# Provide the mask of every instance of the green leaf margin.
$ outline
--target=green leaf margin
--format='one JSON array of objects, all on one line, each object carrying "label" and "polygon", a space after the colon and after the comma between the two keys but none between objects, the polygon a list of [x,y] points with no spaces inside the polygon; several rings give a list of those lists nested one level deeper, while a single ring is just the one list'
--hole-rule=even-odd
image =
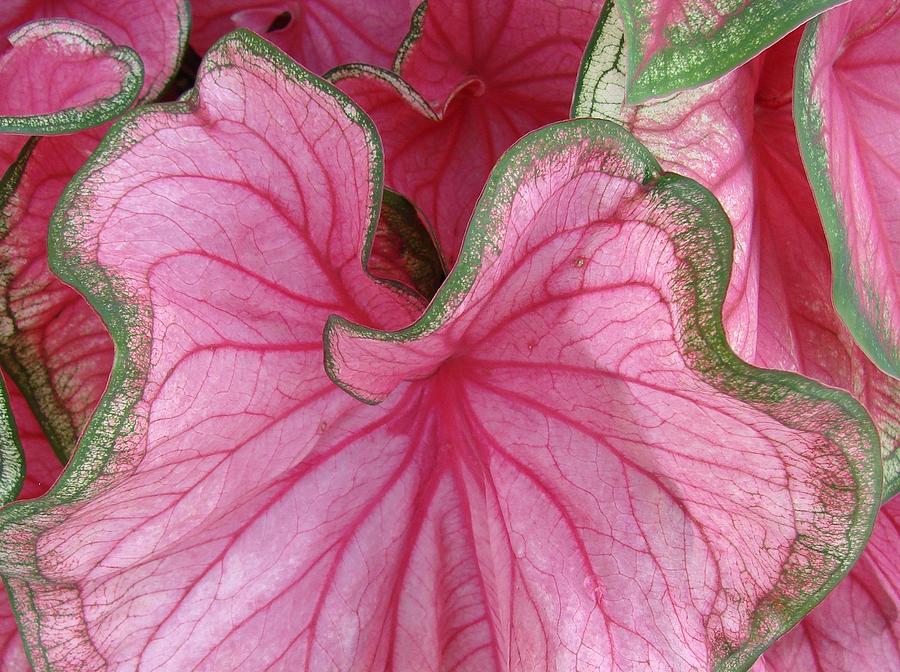
[{"label": "green leaf margin", "polygon": [[[496,213],[503,212],[530,166],[563,148],[589,143],[616,154],[627,167],[613,175],[639,182],[643,191],[660,206],[672,212],[671,224],[659,223],[673,243],[682,268],[673,285],[682,305],[691,306],[682,324],[679,344],[689,366],[714,388],[744,401],[786,426],[823,435],[839,447],[852,465],[858,496],[845,553],[836,569],[814,593],[792,590],[794,582],[805,581],[803,569],[785,570],[772,592],[756,608],[747,645],[733,649],[723,642],[713,642],[716,672],[747,672],[760,655],[824,598],[848,572],[864,548],[870,534],[881,497],[882,477],[878,434],[863,407],[848,394],[796,374],[757,368],[739,359],[727,344],[721,314],[732,263],[733,240],[730,222],[715,197],[695,181],[663,170],[648,150],[622,126],[605,120],[575,119],[546,126],[522,138],[501,157],[490,176],[476,206],[457,263],[420,319],[404,330],[384,331],[363,327],[337,315],[329,318],[324,331],[326,370],[336,384],[363,403],[380,403],[341,379],[334,343],[337,332],[375,342],[411,343],[441,328],[465,299],[487,260],[499,253],[504,233],[502,219]],[[817,540],[801,538],[795,543],[817,545]]]},{"label": "green leaf margin", "polygon": [[832,295],[835,308],[860,347],[879,368],[895,378],[900,378],[900,353],[893,347],[892,340],[897,338],[888,326],[874,324],[864,309],[850,274],[853,267],[846,232],[844,209],[834,190],[830,175],[830,161],[825,139],[825,121],[822,109],[814,94],[813,83],[820,18],[815,18],[804,30],[795,61],[794,102],[793,111],[798,140],[804,165],[822,220],[832,259]]},{"label": "green leaf margin", "polygon": [[[83,42],[96,54],[105,54],[125,65],[126,72],[119,90],[112,96],[98,100],[88,105],[63,109],[52,113],[35,115],[0,116],[0,133],[28,135],[54,135],[72,133],[102,124],[118,116],[127,110],[137,98],[142,86],[144,74],[143,64],[137,53],[131,47],[115,45],[102,31],[73,20],[51,20],[37,20],[26,25],[27,29],[37,26],[47,27],[60,24],[60,28],[51,32],[56,35],[66,35]],[[82,26],[84,30],[76,30]]]},{"label": "green leaf margin", "polygon": [[649,14],[653,6],[650,0],[619,0],[619,9],[625,25],[628,67],[627,103],[634,104],[709,82],[743,64],[811,18],[833,6],[848,0],[716,0],[725,5],[721,11],[730,15],[719,29],[702,29],[708,17],[700,14],[680,25],[668,26],[664,35],[669,44],[650,56],[643,67],[645,56],[639,46],[650,28]]}]

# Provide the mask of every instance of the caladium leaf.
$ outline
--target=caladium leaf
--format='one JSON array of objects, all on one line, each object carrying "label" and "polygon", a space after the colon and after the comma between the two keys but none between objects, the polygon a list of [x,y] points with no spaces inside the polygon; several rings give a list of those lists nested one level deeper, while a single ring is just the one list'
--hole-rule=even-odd
[{"label": "caladium leaf", "polygon": [[845,0],[720,0],[708,3],[680,0],[666,2],[658,0],[619,0],[619,8],[625,25],[628,102],[637,103],[709,82],[746,62],[812,17]]},{"label": "caladium leaf", "polygon": [[17,601],[26,640],[39,670],[95,667],[195,669],[593,669],[740,668],[846,572],[868,533],[880,482],[873,429],[862,410],[845,395],[790,374],[760,372],[735,360],[715,319],[729,262],[726,220],[708,193],[684,179],[665,174],[629,136],[599,121],[572,122],[540,131],[516,145],[491,178],[457,266],[413,331],[359,337],[346,321],[330,323],[329,366],[345,387],[388,381],[401,387],[381,406],[362,405],[332,385],[322,368],[321,327],[330,313],[393,330],[414,319],[421,305],[367,278],[362,266],[374,238],[381,187],[380,150],[373,127],[349,101],[250,33],[239,32],[212,47],[189,101],[136,112],[115,128],[63,197],[52,230],[53,265],[103,312],[119,348],[112,384],[65,474],[48,496],[3,510],[0,561]]},{"label": "caladium leaf", "polygon": [[432,0],[418,12],[412,30],[399,53],[394,72],[363,65],[343,66],[327,76],[358,102],[375,121],[386,150],[386,183],[411,200],[422,211],[437,238],[441,251],[450,265],[454,262],[473,207],[486,178],[497,159],[516,139],[536,128],[565,118],[580,58],[600,10],[598,0],[503,0],[499,2]]},{"label": "caladium leaf", "polygon": [[735,232],[734,266],[722,314],[729,342],[741,356],[758,365],[795,371],[852,392],[866,407],[880,431],[883,453],[886,498],[900,487],[900,390],[895,381],[875,368],[843,327],[829,300],[830,273],[827,247],[800,159],[791,118],[792,67],[800,34],[794,33],[754,61],[707,85],[635,107],[625,103],[624,28],[611,3],[607,3],[583,62],[573,106],[573,115],[610,119],[626,126],[652,151],[665,168],[688,175],[713,191],[732,221]]},{"label": "caladium leaf", "polygon": [[900,175],[894,161],[900,149],[900,94],[896,86],[884,85],[900,78],[900,3],[895,0],[876,0],[839,7],[811,23],[806,29],[798,58],[795,114],[803,158],[825,228],[833,259],[833,297],[837,310],[866,353],[878,366],[895,377],[900,377],[900,219]]},{"label": "caladium leaf", "polygon": [[141,61],[132,49],[114,44],[104,33],[80,22],[68,20],[32,21],[7,35],[10,48],[0,48],[0,123],[0,133],[31,134],[43,135],[68,133],[100,124],[120,114],[130,106],[140,91],[143,75]]},{"label": "caladium leaf", "polygon": [[728,215],[734,229],[734,251],[732,271],[723,309],[723,317],[729,343],[739,356],[752,362],[756,346],[759,259],[754,237],[754,190],[752,160],[753,100],[760,68],[756,63],[732,72],[710,84],[641,105],[626,105],[626,50],[624,26],[612,0],[607,0],[582,61],[572,105],[572,116],[607,119],[624,125],[646,146],[665,168],[696,180],[712,191]]},{"label": "caladium leaf", "polygon": [[4,0],[3,12],[0,16],[0,34],[7,35],[21,25],[36,19],[64,18],[77,20],[100,30],[114,43],[131,47],[138,53],[143,64],[144,79],[139,98],[145,101],[158,97],[177,70],[187,41],[190,19],[187,0]]},{"label": "caladium leaf", "polygon": [[191,4],[193,20],[191,44],[201,55],[220,37],[237,28],[246,28],[263,35],[305,67],[317,73],[323,73],[341,64],[352,62],[363,62],[390,68],[396,52],[409,28],[416,0],[339,0],[193,0]]},{"label": "caladium leaf", "polygon": [[[13,381],[3,377],[1,384],[5,383],[9,396],[9,407],[15,420],[15,434],[11,437],[3,430],[4,435],[0,440],[0,450],[8,451],[11,442],[20,443],[25,456],[26,473],[18,499],[31,499],[44,494],[55,481],[63,469],[23,395]],[[15,618],[4,588],[0,590],[0,669],[4,672],[31,672]],[[2,503],[11,501],[13,494]]]},{"label": "caladium leaf", "polygon": [[[769,458],[797,474],[787,481],[808,483],[810,465],[799,455],[850,439],[849,447],[867,432],[838,439],[845,419],[863,429],[869,420],[849,397],[788,374],[760,371],[743,364],[727,349],[718,316],[730,259],[727,218],[709,194],[690,180],[662,172],[649,153],[615,125],[579,120],[541,130],[519,142],[501,161],[477,207],[459,261],[419,322],[399,332],[374,331],[334,317],[326,330],[326,362],[333,379],[352,394],[373,403],[385,398],[404,380],[414,379],[434,397],[448,436],[439,445],[473,462],[501,519],[503,554],[494,550],[494,567],[503,567],[509,634],[512,669],[745,669],[765,644],[795,621],[826,588],[797,587],[781,562],[821,568],[823,548],[807,541],[832,536],[817,522],[808,535],[749,513],[757,496],[768,502],[773,482],[759,490]],[[800,561],[785,546],[774,554],[766,529],[799,541]],[[828,509],[838,485],[817,493],[802,489]],[[744,437],[749,443],[721,447],[715,432]],[[543,657],[565,650],[579,652],[554,664]],[[744,472],[750,444],[762,462]],[[797,448],[783,454],[771,429]],[[703,571],[683,573],[684,567],[715,568],[715,580]],[[828,437],[813,428],[830,416]],[[717,503],[708,510],[703,503],[714,493]],[[739,580],[731,571],[753,567]],[[735,542],[735,529],[751,535]]]},{"label": "caladium leaf", "polygon": [[[44,139],[41,143],[24,147],[5,177],[0,192],[0,265],[5,270],[0,283],[0,363],[22,388],[61,460],[65,461],[75,446],[77,438],[106,385],[112,359],[112,343],[100,319],[82,297],[52,276],[47,265],[47,230],[50,214],[65,185],[98,143],[105,129],[95,128],[76,135]],[[173,75],[185,43],[188,19],[186,4],[181,0],[159,0],[137,3],[127,0],[111,2],[46,3],[22,2],[12,6],[3,18],[4,26],[25,17],[59,12],[91,21],[139,48],[149,68],[141,95],[145,99],[156,95]],[[9,161],[12,151],[20,148],[25,140],[17,137],[2,147],[1,156]]]},{"label": "caladium leaf", "polygon": [[765,653],[759,664],[753,668],[753,672],[794,672],[798,670],[813,672],[881,672],[900,668],[900,557],[897,552],[900,541],[900,498],[895,498],[882,507],[866,550],[849,574],[824,601]]}]

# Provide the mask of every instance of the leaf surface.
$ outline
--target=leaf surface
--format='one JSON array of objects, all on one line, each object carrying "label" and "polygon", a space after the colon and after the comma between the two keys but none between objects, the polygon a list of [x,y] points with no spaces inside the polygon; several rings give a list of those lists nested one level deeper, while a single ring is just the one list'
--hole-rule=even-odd
[{"label": "leaf surface", "polygon": [[713,191],[730,218],[735,232],[734,267],[722,312],[728,341],[740,355],[760,366],[795,371],[852,392],[873,417],[881,435],[886,499],[900,487],[900,388],[894,380],[877,369],[857,346],[832,307],[829,295],[831,273],[827,245],[800,159],[791,116],[791,87],[798,32],[769,49],[764,56],[709,84],[656,101],[634,106],[625,104],[624,30],[610,2],[606,7],[585,56],[573,105],[573,114],[609,119],[625,125],[653,152],[665,168],[688,175]]},{"label": "leaf surface", "polygon": [[619,9],[625,25],[629,103],[636,103],[707,83],[746,62],[812,17],[845,0],[718,0],[704,3],[696,0],[620,0]]},{"label": "leaf surface", "polygon": [[48,495],[0,512],[0,568],[9,578],[35,665],[42,670],[133,668],[277,670],[622,670],[741,669],[845,573],[867,537],[880,485],[874,429],[850,397],[796,376],[752,370],[733,356],[716,321],[729,264],[727,221],[708,193],[686,179],[666,174],[632,138],[604,122],[576,120],[526,137],[502,160],[477,209],[460,262],[410,331],[369,332],[333,319],[327,332],[327,365],[342,385],[371,398],[391,395],[378,407],[361,403],[334,387],[323,369],[322,329],[329,314],[395,331],[420,315],[421,303],[370,280],[363,268],[374,240],[381,189],[381,152],[373,126],[350,101],[250,33],[237,32],[209,51],[190,100],[129,114],[63,196],[51,233],[53,266],[103,313],[119,348],[110,386],[68,469]]},{"label": "leaf surface", "polygon": [[844,581],[796,627],[769,649],[752,672],[792,672],[799,670],[814,672],[881,672],[900,668],[900,563],[897,552],[900,541],[900,498],[894,498],[883,506],[878,515],[871,539],[863,554]]},{"label": "leaf surface", "polygon": [[506,0],[495,2],[432,0],[418,12],[411,31],[399,53],[393,71],[358,64],[332,71],[327,77],[352,96],[374,120],[386,149],[386,184],[411,200],[421,211],[435,233],[442,254],[451,267],[456,258],[472,209],[497,158],[517,139],[533,129],[565,118],[581,54],[601,8],[597,0]]},{"label": "leaf surface", "polygon": [[68,20],[32,21],[7,35],[10,47],[6,49],[0,48],[0,124],[0,133],[30,134],[43,135],[69,133],[105,122],[126,110],[138,95],[142,82],[142,64],[133,50],[115,44],[103,33],[85,24]]},{"label": "leaf surface", "polygon": [[900,379],[900,170],[895,159],[900,153],[900,88],[885,83],[900,80],[900,4],[895,0],[875,0],[845,5],[828,13],[807,26],[799,54],[795,114],[803,158],[821,215],[832,254],[833,296],[837,310],[862,348],[880,368]]},{"label": "leaf surface", "polygon": [[311,71],[321,74],[339,65],[352,62],[362,62],[389,68],[396,52],[408,30],[416,0],[340,0],[194,0],[191,4],[194,24],[191,37],[191,45],[202,55],[219,37],[237,28],[247,28],[265,37]]},{"label": "leaf surface", "polygon": [[128,46],[138,53],[143,64],[144,78],[139,97],[141,101],[152,101],[164,90],[168,82],[177,71],[187,39],[190,23],[190,17],[187,0],[6,0],[0,18],[0,34],[7,35],[23,24],[36,19],[65,18],[79,21],[99,29],[115,44]]},{"label": "leaf surface", "polygon": [[[769,431],[790,432],[783,445],[826,445],[803,434],[822,430],[801,419],[808,411],[845,413],[824,401],[834,393],[790,375],[752,370],[731,355],[715,317],[724,293],[728,259],[727,220],[710,195],[686,179],[662,172],[647,152],[616,127],[601,122],[576,121],[539,130],[516,145],[500,162],[478,204],[458,263],[420,320],[401,332],[372,331],[337,317],[326,328],[326,362],[333,379],[354,395],[371,402],[397,399],[405,379],[433,386],[445,418],[454,399],[458,410],[445,444],[485,469],[507,533],[508,548],[494,566],[513,566],[508,592],[511,667],[578,669],[744,669],[774,635],[800,617],[812,604],[777,579],[759,594],[745,577],[737,580],[727,568],[760,568],[758,551],[791,565],[790,552],[752,538],[768,525],[748,512],[761,510],[742,497],[763,497],[771,514],[772,491],[760,483],[768,452],[794,485],[807,476],[787,476],[804,461],[803,450],[770,453],[763,446],[781,444]],[[830,535],[820,527],[795,545],[806,567],[821,565],[806,540]],[[691,571],[670,573],[669,567],[716,567],[711,584]],[[827,486],[821,503],[830,508],[835,490]],[[717,434],[731,437],[733,453],[718,443]],[[749,444],[761,462],[747,465]],[[548,657],[561,651],[574,652],[551,663]],[[735,542],[736,528],[751,536]],[[708,510],[702,502],[721,494]],[[770,612],[769,597],[780,605]]]}]

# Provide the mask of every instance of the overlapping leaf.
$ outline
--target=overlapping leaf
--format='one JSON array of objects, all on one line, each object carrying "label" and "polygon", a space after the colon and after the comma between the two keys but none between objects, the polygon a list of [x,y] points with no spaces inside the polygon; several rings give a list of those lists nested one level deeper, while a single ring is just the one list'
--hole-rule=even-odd
[{"label": "overlapping leaf", "polygon": [[339,0],[194,0],[191,4],[194,24],[190,44],[202,54],[220,37],[237,28],[247,28],[263,35],[305,67],[320,74],[344,63],[363,62],[389,68],[396,52],[408,30],[416,0]]},{"label": "overlapping leaf", "polygon": [[900,172],[895,161],[900,151],[900,90],[894,83],[900,79],[900,4],[895,0],[876,0],[850,3],[825,14],[808,26],[798,58],[795,113],[806,170],[814,191],[832,253],[834,303],[851,332],[873,361],[896,378],[900,378],[900,185]]},{"label": "overlapping leaf", "polygon": [[0,48],[0,127],[0,133],[41,134],[68,133],[109,120],[125,111],[138,95],[142,82],[142,65],[134,50],[114,44],[104,33],[84,24],[71,20],[33,21],[7,35],[11,48]]},{"label": "overlapping leaf", "polygon": [[386,150],[386,183],[411,200],[420,209],[435,232],[441,251],[452,266],[475,202],[490,171],[501,153],[526,132],[565,118],[582,52],[602,5],[596,0],[504,0],[496,2],[433,0],[421,8],[413,28],[398,56],[394,72],[367,66],[350,66],[333,71],[328,77],[358,102],[375,121]]},{"label": "overlapping leaf", "polygon": [[699,2],[695,0],[620,0],[618,4],[625,25],[629,103],[635,103],[706,83],[741,65],[815,15],[845,0],[716,0],[710,2]]},{"label": "overlapping leaf", "polygon": [[380,148],[370,123],[349,101],[249,33],[238,32],[211,49],[189,101],[132,115],[115,130],[63,198],[53,230],[54,264],[103,311],[119,348],[111,387],[63,478],[47,496],[3,511],[0,560],[22,612],[23,631],[38,669],[137,667],[180,669],[447,669],[468,670],[535,669],[740,669],[844,573],[866,538],[880,484],[871,425],[850,397],[793,375],[759,372],[734,358],[714,317],[724,295],[728,234],[725,217],[708,193],[683,178],[665,174],[634,140],[602,121],[570,122],[543,130],[516,144],[488,183],[457,265],[422,318],[404,332],[371,332],[334,320],[328,331],[328,365],[341,384],[371,398],[391,395],[380,407],[361,404],[335,387],[322,369],[322,328],[329,313],[394,330],[415,319],[421,303],[372,281],[361,267],[373,242],[381,189]]},{"label": "overlapping leaf", "polygon": [[693,177],[713,191],[730,217],[735,231],[734,265],[723,315],[728,340],[742,356],[761,366],[796,371],[851,392],[864,404],[879,428],[885,465],[886,497],[900,489],[900,388],[893,379],[879,371],[856,345],[835,312],[829,299],[830,275],[828,251],[811,192],[804,175],[791,118],[791,94],[793,66],[799,32],[777,44],[761,58],[708,85],[652,103],[636,106],[625,105],[624,40],[622,24],[608,3],[585,57],[573,107],[573,114],[611,119],[627,126],[669,168]]}]

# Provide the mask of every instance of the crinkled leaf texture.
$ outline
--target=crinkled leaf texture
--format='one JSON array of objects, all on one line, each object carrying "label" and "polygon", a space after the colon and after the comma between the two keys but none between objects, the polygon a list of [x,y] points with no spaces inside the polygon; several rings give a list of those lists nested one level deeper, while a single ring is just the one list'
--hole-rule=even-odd
[{"label": "crinkled leaf texture", "polygon": [[0,51],[0,133],[32,134],[41,135],[68,133],[105,122],[125,111],[137,97],[143,80],[142,64],[136,53],[128,47],[117,46],[102,32],[80,22],[62,19],[33,21],[8,34],[9,48]]},{"label": "crinkled leaf texture", "polygon": [[339,65],[352,62],[363,62],[390,68],[396,51],[408,31],[416,0],[263,0],[193,0],[191,4],[193,21],[191,45],[202,54],[220,37],[236,28],[246,28],[263,35],[305,67],[316,73],[323,73]]},{"label": "crinkled leaf texture", "polygon": [[746,62],[812,17],[845,0],[714,0],[710,3],[693,0],[620,0],[618,4],[626,29],[627,85],[629,103],[637,103],[709,82]]},{"label": "crinkled leaf texture", "polygon": [[337,69],[327,75],[374,119],[385,147],[387,184],[414,202],[434,231],[442,254],[450,265],[455,261],[472,210],[492,167],[503,151],[524,134],[539,127],[565,118],[581,55],[600,10],[600,0],[502,0],[488,4],[480,0],[433,0],[421,7],[392,71],[360,64]]},{"label": "crinkled leaf texture", "polygon": [[142,101],[153,100],[161,93],[178,68],[187,39],[190,23],[190,16],[187,0],[3,0],[3,12],[0,16],[0,34],[7,35],[22,24],[36,19],[61,18],[74,19],[99,29],[116,44],[129,46],[138,53],[143,64],[144,80],[140,95]]},{"label": "crinkled leaf texture", "polygon": [[753,668],[753,672],[881,672],[900,669],[900,556],[897,551],[900,546],[900,498],[894,498],[882,507],[866,550],[848,575],[823,602],[801,621],[799,625],[773,645]]},{"label": "crinkled leaf texture", "polygon": [[871,0],[851,3],[829,12],[807,26],[798,58],[795,113],[803,158],[825,227],[832,254],[834,304],[867,355],[885,371],[900,379],[900,170],[896,164],[900,149],[900,70],[900,3],[896,0]]},{"label": "crinkled leaf texture", "polygon": [[844,394],[790,374],[754,370],[733,357],[717,319],[730,260],[727,221],[709,193],[684,178],[665,173],[629,135],[602,121],[574,121],[546,128],[522,140],[501,160],[480,201],[459,262],[423,316],[405,331],[381,333],[333,319],[326,333],[328,367],[341,385],[382,405],[365,405],[335,387],[322,368],[322,329],[329,314],[392,330],[411,322],[423,309],[410,295],[372,281],[361,266],[373,243],[381,191],[381,151],[373,126],[348,100],[249,32],[237,32],[210,49],[190,100],[134,113],[117,126],[62,198],[51,233],[54,267],[103,313],[119,347],[112,382],[71,463],[50,494],[3,511],[0,561],[20,610],[23,632],[37,669],[444,670],[740,670],[846,573],[868,534],[880,486],[874,431],[860,407]]},{"label": "crinkled leaf texture", "polygon": [[795,371],[849,391],[864,404],[876,423],[881,437],[886,499],[900,488],[900,387],[894,379],[878,370],[858,347],[832,307],[829,294],[831,274],[828,249],[809,186],[804,174],[791,117],[791,78],[799,31],[766,52],[764,56],[709,84],[653,102],[635,106],[625,105],[624,28],[609,2],[605,8],[584,59],[573,105],[573,115],[609,119],[627,126],[654,154],[665,168],[691,176],[716,194],[730,218],[735,232],[734,266],[722,314],[729,343],[746,359],[760,366]]}]

